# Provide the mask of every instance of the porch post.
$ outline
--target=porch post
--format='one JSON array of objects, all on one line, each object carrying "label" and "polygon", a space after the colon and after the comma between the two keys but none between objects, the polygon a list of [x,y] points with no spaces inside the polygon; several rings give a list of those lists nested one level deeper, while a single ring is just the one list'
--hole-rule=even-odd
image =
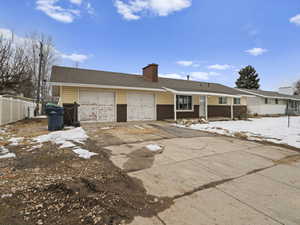
[{"label": "porch post", "polygon": [[205,118],[207,122],[208,120],[208,97],[206,94],[205,99]]},{"label": "porch post", "polygon": [[177,107],[176,94],[174,94],[174,120],[177,121],[177,116],[176,111]]},{"label": "porch post", "polygon": [[233,110],[234,99],[232,96],[231,101],[231,120],[233,120],[234,119]]}]

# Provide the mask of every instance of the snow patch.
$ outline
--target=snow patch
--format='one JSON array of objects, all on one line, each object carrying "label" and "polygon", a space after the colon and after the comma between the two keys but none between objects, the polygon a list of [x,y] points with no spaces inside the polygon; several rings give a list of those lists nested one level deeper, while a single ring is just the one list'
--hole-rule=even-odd
[{"label": "snow patch", "polygon": [[103,127],[99,129],[103,130],[108,130],[113,128],[111,127]]},{"label": "snow patch", "polygon": [[51,142],[58,145],[62,145],[69,141],[80,143],[84,143],[85,139],[86,141],[88,137],[85,131],[80,127],[76,128],[68,130],[58,131],[52,132],[48,134],[39,136],[33,139],[35,141],[41,143],[47,142]]},{"label": "snow patch", "polygon": [[77,147],[78,148],[74,148],[72,151],[77,154],[78,154],[78,155],[80,158],[89,159],[93,156],[95,155],[99,155],[97,153],[91,152],[85,149],[84,149]]},{"label": "snow patch", "polygon": [[10,158],[14,158],[17,156],[13,153],[10,153],[8,149],[7,150],[4,146],[0,146],[0,159]]},{"label": "snow patch", "polygon": [[31,148],[26,151],[30,151],[29,152],[39,148],[42,148],[43,145],[41,144],[33,146]]},{"label": "snow patch", "polygon": [[2,197],[0,198],[7,198],[12,197],[12,194],[4,194],[0,196]]},{"label": "snow patch", "polygon": [[156,144],[150,144],[146,146],[147,149],[151,151],[158,151],[162,150],[162,147]]},{"label": "snow patch", "polygon": [[76,128],[72,128],[68,130],[58,131],[52,132],[46,135],[44,135],[34,138],[33,140],[39,143],[50,142],[54,143],[55,144],[60,145],[59,147],[60,149],[65,148],[72,148],[72,151],[80,157],[80,158],[89,159],[93,156],[98,154],[81,148],[74,143],[80,144],[84,144],[84,143],[88,138],[88,137],[85,131],[80,127]]},{"label": "snow patch", "polygon": [[63,143],[59,148],[69,148],[77,146],[76,145],[69,141],[67,141]]},{"label": "snow patch", "polygon": [[196,130],[208,131],[209,132],[231,136],[241,135],[246,137],[249,140],[263,141],[267,141],[279,144],[286,144],[295,147],[300,148],[300,117],[290,117],[290,127],[288,127],[288,117],[264,117],[266,118],[251,119],[247,121],[227,121],[211,122],[208,124],[195,124],[188,127]]},{"label": "snow patch", "polygon": [[11,142],[10,145],[13,146],[18,146],[20,142],[22,142],[24,139],[24,137],[18,137],[16,138],[11,138],[7,141]]}]

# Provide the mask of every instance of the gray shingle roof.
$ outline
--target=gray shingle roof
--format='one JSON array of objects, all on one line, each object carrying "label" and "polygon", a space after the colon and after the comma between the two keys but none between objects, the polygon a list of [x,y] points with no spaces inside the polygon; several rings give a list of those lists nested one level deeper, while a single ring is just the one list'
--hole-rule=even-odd
[{"label": "gray shingle roof", "polygon": [[143,75],[137,75],[121,73],[83,69],[64,67],[58,66],[54,66],[52,69],[51,79],[50,82],[57,83],[66,83],[79,84],[96,85],[115,86],[137,88],[143,88],[160,89],[167,88],[175,90],[181,92],[203,92],[224,94],[233,95],[245,95],[245,93],[233,88],[228,87],[220,84],[214,83],[201,82],[193,81],[165,78],[159,77],[159,82],[152,82],[144,80]]},{"label": "gray shingle roof", "polygon": [[282,94],[278,92],[272,91],[266,91],[258,89],[259,90],[253,89],[237,89],[246,93],[252,93],[254,95],[266,97],[273,98],[291,99],[293,99],[300,100],[300,96],[294,95],[290,95]]}]

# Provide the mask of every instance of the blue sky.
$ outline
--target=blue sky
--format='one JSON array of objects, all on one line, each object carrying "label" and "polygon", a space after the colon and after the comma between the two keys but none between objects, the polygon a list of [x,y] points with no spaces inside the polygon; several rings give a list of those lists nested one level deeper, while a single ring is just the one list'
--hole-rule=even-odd
[{"label": "blue sky", "polygon": [[141,68],[150,63],[158,63],[160,67],[160,75],[168,77],[185,78],[188,73],[195,80],[221,83],[232,87],[237,77],[237,72],[242,66],[253,65],[261,76],[261,88],[268,90],[275,90],[279,87],[291,84],[300,78],[300,4],[299,0],[205,0],[54,0],[10,0],[0,5],[0,32],[7,33],[10,29],[20,38],[31,32],[42,32],[53,37],[56,49],[61,53],[57,64],[74,66],[77,61],[80,67],[87,68],[129,73],[141,73]]}]

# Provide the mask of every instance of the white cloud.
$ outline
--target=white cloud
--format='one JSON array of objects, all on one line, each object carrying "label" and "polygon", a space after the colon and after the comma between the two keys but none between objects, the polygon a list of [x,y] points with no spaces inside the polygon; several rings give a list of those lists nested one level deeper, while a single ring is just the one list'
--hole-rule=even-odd
[{"label": "white cloud", "polygon": [[300,26],[300,14],[297,15],[291,18],[290,17],[290,21],[289,19],[290,23],[293,23]]},{"label": "white cloud", "polygon": [[185,67],[191,66],[195,63],[192,61],[177,61],[176,63],[181,66],[187,66]]},{"label": "white cloud", "polygon": [[244,51],[251,55],[256,56],[262,55],[263,54],[267,52],[268,51],[267,49],[259,48],[255,48],[251,49]]},{"label": "white cloud", "polygon": [[115,0],[115,6],[117,9],[118,13],[120,13],[125,19],[130,20],[136,20],[140,19],[142,14],[148,13],[152,13],[159,16],[166,16],[170,14],[171,13],[182,10],[182,9],[190,7],[192,3],[192,0],[129,0],[125,2],[123,1],[125,0]]},{"label": "white cloud", "polygon": [[194,80],[209,80],[211,76],[218,76],[221,74],[214,72],[193,72],[191,73],[190,74],[191,78]]},{"label": "white cloud", "polygon": [[233,68],[231,65],[225,64],[222,65],[218,64],[214,64],[216,65],[212,65],[208,66],[208,69],[221,70],[227,70]]},{"label": "white cloud", "polygon": [[83,0],[69,0],[69,1],[72,5],[71,7],[65,8],[59,5],[59,3],[63,0],[36,0],[36,9],[39,10],[43,12],[50,17],[60,22],[67,23],[72,23],[75,19],[77,17],[81,14],[81,10],[84,9],[90,14],[94,14],[94,10],[90,3],[88,2],[82,6]]},{"label": "white cloud", "polygon": [[60,6],[57,5],[57,3],[61,0],[37,0],[36,3],[36,8],[41,11],[43,12],[50,17],[60,22],[67,23],[71,23],[74,21],[75,17],[79,15],[81,11],[77,10],[64,8]]},{"label": "white cloud", "polygon": [[87,3],[86,5],[86,9],[89,14],[91,15],[95,15],[95,10],[92,6],[91,3]]},{"label": "white cloud", "polygon": [[81,63],[82,63],[88,59],[89,58],[88,56],[83,54],[78,54],[74,53],[72,54],[68,54],[70,55],[64,54],[60,54],[61,58],[70,60],[74,62]]},{"label": "white cloud", "polygon": [[[18,45],[23,45],[23,46],[32,41],[31,39],[24,37],[19,36],[12,32],[11,30],[3,28],[0,28],[0,37],[4,38],[6,40],[13,38],[14,43]],[[54,51],[57,57],[60,58],[70,60],[70,61],[82,63],[88,59],[89,57],[88,55],[72,53],[73,54],[65,54],[56,49],[54,49]]]},{"label": "white cloud", "polygon": [[70,0],[70,2],[74,4],[81,5],[82,4],[82,0]]}]

